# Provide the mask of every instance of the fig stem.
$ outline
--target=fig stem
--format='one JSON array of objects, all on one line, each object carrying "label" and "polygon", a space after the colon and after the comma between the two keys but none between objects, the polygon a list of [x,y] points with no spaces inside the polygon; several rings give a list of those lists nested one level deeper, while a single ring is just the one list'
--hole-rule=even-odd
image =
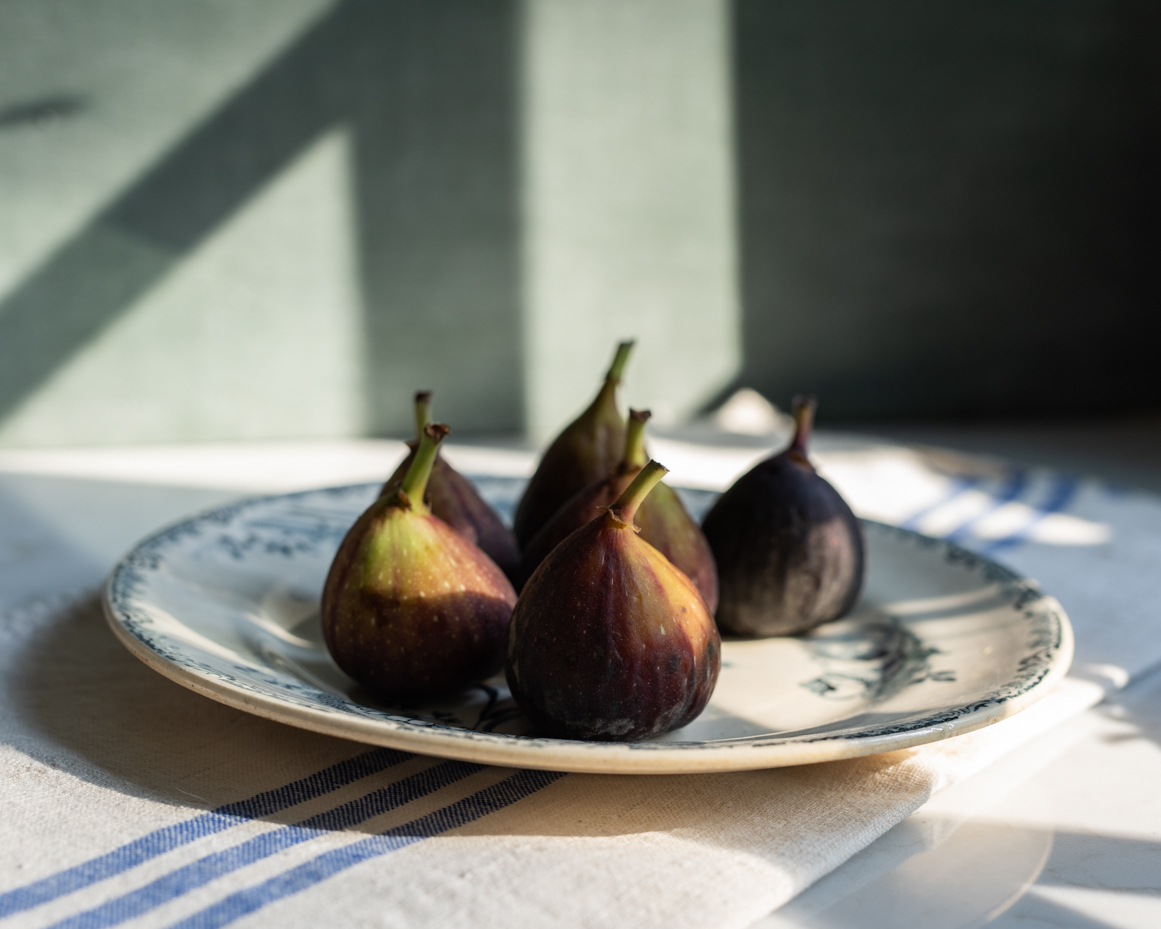
[{"label": "fig stem", "polygon": [[626,435],[626,444],[622,465],[622,469],[634,469],[643,467],[647,460],[644,440],[646,424],[652,413],[647,410],[641,411],[630,409]]},{"label": "fig stem", "polygon": [[425,516],[430,512],[423,498],[440,444],[450,431],[449,427],[443,424],[427,424],[422,431],[419,445],[412,463],[400,487],[400,493],[404,498],[412,511]]},{"label": "fig stem", "polygon": [[613,362],[599,391],[589,408],[590,411],[599,409],[606,403],[616,404],[616,391],[619,385],[634,343],[632,340],[619,343]]},{"label": "fig stem", "polygon": [[670,471],[666,467],[651,459],[609,509],[610,513],[620,521],[629,525],[633,525],[633,517],[641,504],[653,488]]},{"label": "fig stem", "polygon": [[610,381],[617,382],[621,380],[630,355],[635,343],[633,339],[618,344],[613,362],[606,376],[606,382]]},{"label": "fig stem", "polygon": [[807,455],[808,444],[810,440],[817,403],[817,398],[812,395],[798,395],[793,398],[792,405],[792,412],[796,427],[794,437],[790,447],[804,457]]},{"label": "fig stem", "polygon": [[415,394],[414,403],[417,442],[422,442],[423,435],[425,427],[431,422],[432,391],[420,391]]}]

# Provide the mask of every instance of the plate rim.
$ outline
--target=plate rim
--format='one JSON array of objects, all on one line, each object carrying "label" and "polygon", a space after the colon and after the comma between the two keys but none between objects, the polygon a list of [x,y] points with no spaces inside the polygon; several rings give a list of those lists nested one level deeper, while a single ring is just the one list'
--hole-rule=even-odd
[{"label": "plate rim", "polygon": [[225,523],[247,508],[324,493],[350,493],[378,486],[378,481],[247,497],[182,518],[143,538],[115,565],[106,582],[102,598],[103,614],[119,642],[148,667],[187,689],[253,715],[330,736],[427,755],[492,765],[584,773],[649,774],[704,773],[751,770],[845,759],[909,748],[978,730],[1021,712],[1047,694],[1067,673],[1075,651],[1072,628],[1064,608],[1034,582],[991,559],[955,543],[891,524],[862,519],[864,526],[941,552],[944,559],[983,573],[986,580],[1001,584],[1015,609],[1032,619],[1033,611],[1054,624],[1053,637],[1036,654],[1044,653],[1021,684],[1010,695],[1011,681],[998,684],[989,697],[900,724],[856,733],[834,733],[785,738],[768,745],[747,736],[747,741],[614,743],[578,741],[480,732],[376,711],[369,715],[340,708],[323,709],[301,705],[217,674],[176,662],[135,629],[126,600],[134,595],[133,572],[157,569],[162,561],[157,550],[208,522]]}]

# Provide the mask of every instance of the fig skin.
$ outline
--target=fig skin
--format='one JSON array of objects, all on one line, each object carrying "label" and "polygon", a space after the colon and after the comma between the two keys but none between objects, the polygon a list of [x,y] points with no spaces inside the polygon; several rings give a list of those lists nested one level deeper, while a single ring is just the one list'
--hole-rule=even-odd
[{"label": "fig skin", "polygon": [[566,501],[588,485],[607,476],[619,463],[625,442],[625,424],[616,407],[616,392],[634,342],[620,342],[612,365],[599,392],[588,408],[560,433],[544,454],[521,499],[515,515],[513,528],[519,547],[523,549]]},{"label": "fig skin", "polygon": [[[718,599],[718,577],[713,555],[701,530],[689,515],[676,492],[664,483],[657,483],[634,514],[641,538],[659,551],[694,582],[711,614],[716,610]],[[597,517],[623,493],[645,465],[644,427],[650,416],[649,411],[630,410],[624,457],[613,473],[585,488],[568,501],[535,536],[524,550],[515,580],[518,590],[554,548],[574,531]]]},{"label": "fig skin", "polygon": [[[720,636],[696,586],[662,554],[638,536],[632,521],[632,508],[619,506],[643,485],[634,483],[612,508],[574,532],[553,550],[531,577],[513,615],[509,629],[506,674],[512,695],[540,733],[560,738],[609,741],[637,741],[678,728],[698,717],[710,699],[720,670]],[[637,480],[658,476],[650,463]]]},{"label": "fig skin", "polygon": [[[516,577],[520,561],[520,554],[515,537],[492,508],[479,496],[472,484],[445,461],[441,456],[437,456],[428,482],[425,502],[433,514],[445,522],[462,537],[481,548],[511,580]],[[408,442],[410,451],[383,486],[381,495],[391,494],[400,487],[414,459],[419,442]],[[415,401],[417,426],[420,434],[430,421],[431,391],[416,393]]]},{"label": "fig skin", "polygon": [[796,436],[789,449],[756,465],[720,497],[703,521],[703,530],[716,559],[721,595],[715,619],[723,632],[752,637],[798,634],[845,615],[857,601],[863,581],[865,561],[863,533],[858,520],[840,494],[816,472],[805,454],[815,402],[813,398],[795,398]]},{"label": "fig skin", "polygon": [[[405,700],[453,693],[496,674],[503,665],[506,647],[506,629],[517,597],[506,577],[487,555],[410,497],[408,487],[420,501],[424,487],[412,481],[414,466],[403,488],[376,500],[357,520],[341,543],[324,585],[321,613],[324,641],[342,671],[388,700]],[[417,454],[417,465],[430,469],[435,450],[427,438]],[[447,428],[435,425],[426,427],[431,434]]]},{"label": "fig skin", "polygon": [[714,615],[719,601],[719,584],[716,563],[707,539],[699,526],[689,515],[676,491],[661,482],[643,503],[636,516],[641,538],[659,550],[694,583],[702,597],[710,614]]}]

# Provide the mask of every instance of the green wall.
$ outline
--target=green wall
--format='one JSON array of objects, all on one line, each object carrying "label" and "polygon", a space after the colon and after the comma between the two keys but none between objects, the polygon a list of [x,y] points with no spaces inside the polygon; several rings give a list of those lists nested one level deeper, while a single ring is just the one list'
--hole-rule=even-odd
[{"label": "green wall", "polygon": [[671,419],[691,413],[734,375],[738,362],[726,6],[701,0],[591,3],[489,0],[181,2],[27,0],[0,7],[0,445],[43,445],[408,433],[411,393],[420,387],[436,390],[436,412],[464,433],[549,433],[587,400],[619,337],[639,336],[631,396]]},{"label": "green wall", "polygon": [[625,396],[664,424],[687,418],[739,386],[753,386],[781,405],[802,388],[822,393],[824,419],[1068,412],[1161,404],[1144,329],[1158,300],[1159,13],[1145,0],[947,0],[343,0],[3,0],[0,4],[0,445],[19,446],[408,434],[412,391],[428,387],[457,434],[549,435],[589,398],[619,338],[639,338]]}]

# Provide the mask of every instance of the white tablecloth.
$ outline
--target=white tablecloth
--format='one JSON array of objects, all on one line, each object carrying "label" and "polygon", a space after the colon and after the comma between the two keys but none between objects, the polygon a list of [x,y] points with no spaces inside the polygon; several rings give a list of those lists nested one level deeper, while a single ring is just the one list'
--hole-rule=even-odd
[{"label": "white tablecloth", "polygon": [[[735,774],[674,777],[542,776],[397,754],[291,729],[217,705],[159,677],[127,655],[106,629],[95,597],[100,581],[125,548],[157,525],[244,492],[377,479],[403,452],[397,443],[0,453],[0,680],[6,703],[0,727],[0,918],[21,926],[324,924],[395,926],[746,926],[799,893],[924,803],[934,792],[967,777],[1093,703],[1161,658],[1161,500],[1089,481],[987,461],[949,458],[855,439],[821,437],[818,458],[860,513],[954,538],[1023,570],[1061,600],[1074,622],[1078,647],[1073,677],[1032,709],[986,730],[919,749],[830,764]],[[657,441],[652,453],[674,469],[674,483],[719,487],[765,450]],[[452,447],[448,457],[466,472],[519,474],[532,466],[527,453]]]}]

